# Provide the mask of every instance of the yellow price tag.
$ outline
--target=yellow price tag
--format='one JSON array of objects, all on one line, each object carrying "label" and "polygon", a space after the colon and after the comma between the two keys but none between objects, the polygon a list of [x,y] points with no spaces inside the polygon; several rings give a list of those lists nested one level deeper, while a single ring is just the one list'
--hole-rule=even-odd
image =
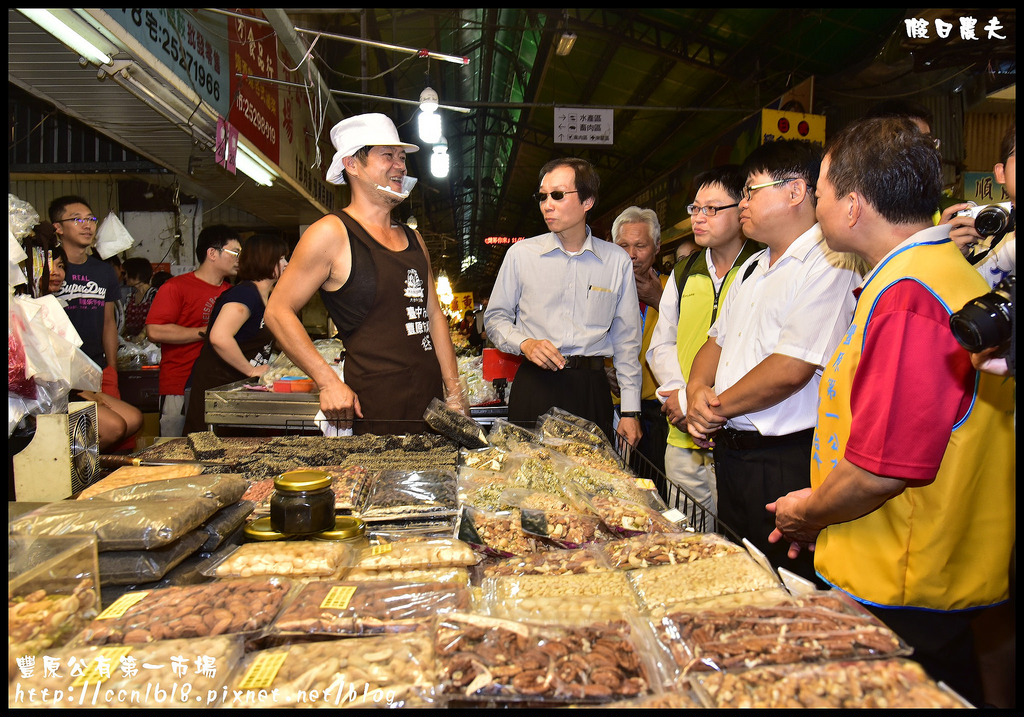
[{"label": "yellow price tag", "polygon": [[350,601],[356,590],[356,586],[333,586],[330,590],[320,605],[321,609],[346,609],[349,605]]},{"label": "yellow price tag", "polygon": [[263,689],[271,687],[278,672],[288,655],[288,651],[272,653],[261,653],[253,661],[238,685],[239,689]]},{"label": "yellow price tag", "polygon": [[127,593],[118,598],[101,613],[96,619],[110,619],[123,617],[127,610],[143,600],[150,593],[147,591]]},{"label": "yellow price tag", "polygon": [[[72,682],[73,687],[82,687],[90,684],[101,683],[110,678],[112,669],[119,667],[121,658],[129,654],[132,650],[131,646],[114,646],[99,648],[97,656],[88,666],[83,673]],[[101,664],[105,664],[105,675],[100,668]]]},{"label": "yellow price tag", "polygon": [[392,551],[393,545],[389,543],[377,545],[371,548],[371,555],[375,556],[390,552]]},{"label": "yellow price tag", "polygon": [[656,490],[655,483],[651,479],[639,478],[634,481],[638,487],[645,490]]}]

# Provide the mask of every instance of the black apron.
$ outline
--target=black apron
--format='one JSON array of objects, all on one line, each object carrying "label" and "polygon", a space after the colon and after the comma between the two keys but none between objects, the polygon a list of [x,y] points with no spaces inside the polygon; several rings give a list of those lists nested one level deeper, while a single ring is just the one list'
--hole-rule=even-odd
[{"label": "black apron", "polygon": [[[376,287],[373,303],[360,324],[341,338],[346,350],[344,380],[358,397],[364,419],[354,421],[354,434],[413,434],[428,431],[423,415],[432,398],[443,398],[443,385],[440,368],[430,335],[427,305],[429,270],[427,259],[412,231],[404,226],[409,246],[401,251],[392,251],[380,245],[354,219],[343,212],[337,212],[349,232],[350,242],[359,242],[370,254]],[[333,320],[331,295],[338,292],[321,292]],[[371,267],[362,267],[359,271],[369,271]]]}]

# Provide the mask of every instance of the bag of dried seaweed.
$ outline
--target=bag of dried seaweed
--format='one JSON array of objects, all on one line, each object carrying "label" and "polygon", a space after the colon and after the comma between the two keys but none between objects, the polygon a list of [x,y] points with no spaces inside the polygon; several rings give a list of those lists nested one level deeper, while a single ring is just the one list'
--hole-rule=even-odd
[{"label": "bag of dried seaweed", "polygon": [[499,448],[510,449],[512,443],[540,443],[542,438],[540,434],[510,422],[506,419],[498,418],[493,421],[487,437],[489,444]]},{"label": "bag of dried seaweed", "polygon": [[77,533],[96,534],[99,550],[142,550],[164,546],[179,539],[203,523],[219,509],[216,499],[197,496],[191,499],[142,500],[129,503],[120,503],[96,499],[85,501],[60,501],[43,506],[18,518],[10,524],[10,533],[15,534],[40,535],[65,535]]},{"label": "bag of dried seaweed", "polygon": [[158,500],[172,498],[190,499],[196,497],[204,497],[216,500],[219,508],[233,504],[240,500],[247,489],[249,484],[241,474],[206,474],[146,482],[114,489],[96,495],[94,499],[115,502],[127,502],[143,500]]},{"label": "bag of dried seaweed", "polygon": [[487,434],[482,425],[473,419],[458,412],[448,407],[441,400],[433,398],[427,408],[423,417],[429,427],[458,444],[470,448],[482,448],[488,446]]},{"label": "bag of dried seaweed", "polygon": [[538,418],[537,425],[543,435],[586,443],[598,447],[605,447],[614,453],[614,447],[609,439],[596,423],[582,418],[557,407],[552,407]]}]

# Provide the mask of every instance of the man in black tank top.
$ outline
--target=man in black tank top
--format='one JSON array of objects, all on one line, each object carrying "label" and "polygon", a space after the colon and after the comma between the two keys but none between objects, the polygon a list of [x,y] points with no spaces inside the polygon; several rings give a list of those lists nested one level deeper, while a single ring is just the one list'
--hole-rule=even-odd
[{"label": "man in black tank top", "polygon": [[[330,132],[337,151],[327,174],[328,182],[351,185],[351,201],[343,211],[326,215],[304,232],[267,306],[265,320],[291,360],[317,383],[321,412],[343,429],[353,427],[356,433],[417,433],[426,430],[422,418],[428,404],[435,396],[468,416],[469,410],[459,382],[457,362],[446,319],[437,297],[426,248],[421,237],[408,227],[392,222],[391,211],[406,198],[416,180],[407,176],[405,157],[419,147],[401,141],[393,122],[383,114],[364,114],[341,121]],[[298,315],[318,290],[346,348],[344,379],[318,354]]]}]

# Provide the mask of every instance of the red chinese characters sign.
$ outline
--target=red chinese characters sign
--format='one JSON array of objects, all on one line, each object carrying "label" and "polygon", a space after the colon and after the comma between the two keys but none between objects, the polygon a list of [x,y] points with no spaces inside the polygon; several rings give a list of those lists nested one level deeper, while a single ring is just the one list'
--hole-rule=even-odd
[{"label": "red chinese characters sign", "polygon": [[[229,70],[232,100],[228,118],[231,124],[239,129],[241,136],[258,149],[273,163],[279,163],[279,104],[278,89],[274,84],[250,78],[255,77],[277,79],[278,67],[276,36],[267,26],[235,17],[229,20],[229,47],[231,62]],[[240,11],[251,16],[263,18],[259,10],[252,9]]]}]

